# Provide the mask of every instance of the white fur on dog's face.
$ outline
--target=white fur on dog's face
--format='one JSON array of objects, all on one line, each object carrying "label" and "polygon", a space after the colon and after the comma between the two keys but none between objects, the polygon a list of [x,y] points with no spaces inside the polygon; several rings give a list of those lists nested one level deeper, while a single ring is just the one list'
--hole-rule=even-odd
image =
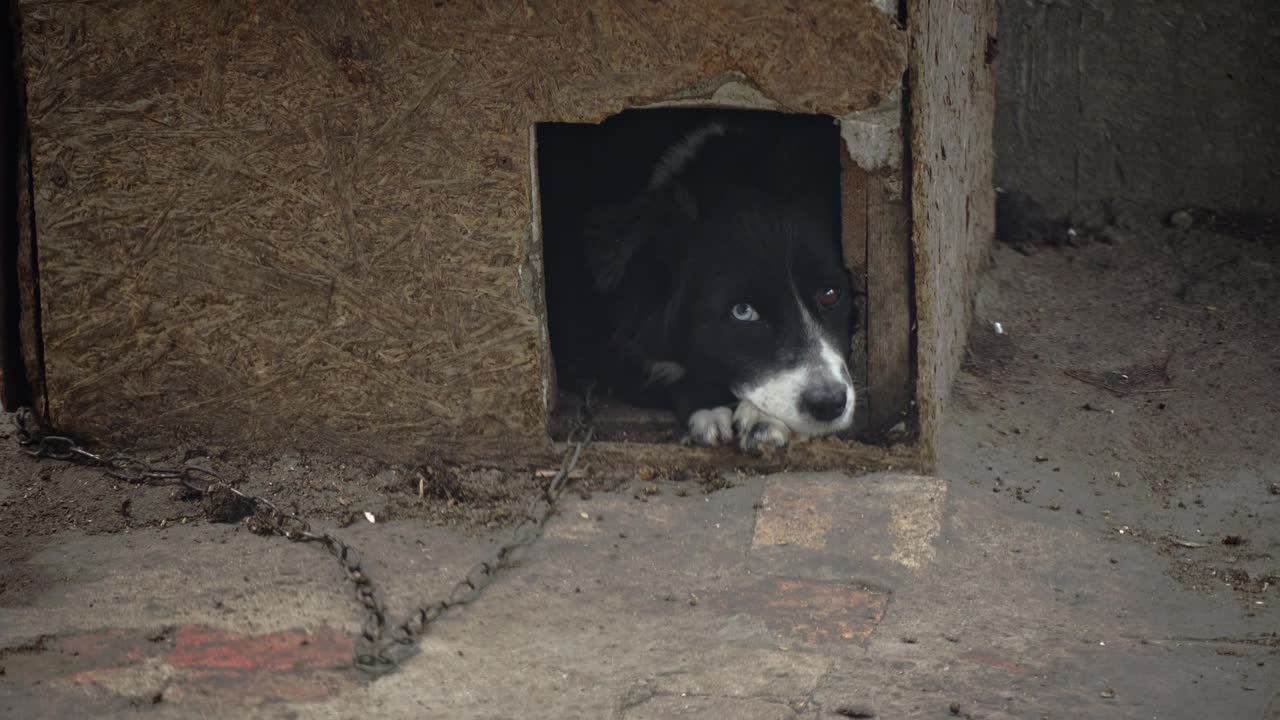
[{"label": "white fur on dog's face", "polygon": [[[838,352],[808,308],[800,303],[805,325],[805,350],[799,363],[765,375],[749,385],[732,388],[734,395],[755,405],[760,411],[785,423],[793,432],[807,436],[827,435],[845,430],[851,425],[857,400],[843,352]],[[842,415],[830,421],[823,421],[802,412],[800,399],[807,389],[832,385],[843,387],[846,395],[846,404]]]}]

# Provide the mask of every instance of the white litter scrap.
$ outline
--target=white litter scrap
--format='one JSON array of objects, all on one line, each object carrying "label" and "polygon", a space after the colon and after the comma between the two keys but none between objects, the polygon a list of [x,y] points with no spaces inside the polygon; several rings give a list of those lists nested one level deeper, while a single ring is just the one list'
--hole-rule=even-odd
[{"label": "white litter scrap", "polygon": [[364,516],[369,523],[375,523],[376,519],[373,513],[368,511],[364,511]]},{"label": "white litter scrap", "polygon": [[1003,326],[1001,322],[993,322],[993,329],[996,335],[1004,335],[1004,330]]}]

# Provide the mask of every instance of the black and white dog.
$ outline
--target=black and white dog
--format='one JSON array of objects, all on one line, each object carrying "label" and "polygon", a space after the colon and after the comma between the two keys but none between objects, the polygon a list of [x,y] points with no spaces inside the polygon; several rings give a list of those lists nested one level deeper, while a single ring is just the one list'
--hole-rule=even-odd
[{"label": "black and white dog", "polygon": [[841,258],[837,153],[792,131],[790,137],[724,121],[712,121],[695,126],[651,162],[646,185],[625,201],[599,208],[588,217],[583,234],[585,255],[607,331],[596,364],[612,390],[633,404],[666,406],[675,411],[682,440],[701,445],[737,444],[747,451],[786,446],[794,436],[822,436],[850,428],[856,397],[846,360],[855,323],[850,280]]}]

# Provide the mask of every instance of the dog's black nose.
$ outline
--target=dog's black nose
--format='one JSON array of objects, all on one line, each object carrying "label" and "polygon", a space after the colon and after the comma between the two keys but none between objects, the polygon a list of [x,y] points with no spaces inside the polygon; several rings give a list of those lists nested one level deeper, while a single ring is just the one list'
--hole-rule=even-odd
[{"label": "dog's black nose", "polygon": [[845,387],[838,385],[828,385],[804,390],[800,400],[800,408],[802,412],[820,421],[827,422],[835,420],[843,415],[847,401],[847,393]]}]

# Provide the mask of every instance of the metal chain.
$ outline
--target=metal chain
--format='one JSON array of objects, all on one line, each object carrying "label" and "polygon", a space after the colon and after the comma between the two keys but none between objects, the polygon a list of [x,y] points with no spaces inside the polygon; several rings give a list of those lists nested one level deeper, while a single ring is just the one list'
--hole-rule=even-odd
[{"label": "metal chain", "polygon": [[517,551],[535,542],[554,513],[562,492],[583,451],[592,439],[592,429],[583,416],[568,440],[568,447],[558,473],[528,502],[524,520],[515,530],[512,540],[499,547],[489,559],[478,563],[441,599],[419,606],[404,620],[392,626],[382,593],[364,569],[357,550],[329,532],[315,531],[306,520],[260,496],[245,493],[213,471],[189,465],[178,468],[161,468],[119,453],[92,452],[70,437],[49,433],[36,420],[30,408],[20,408],[15,415],[18,444],[32,457],[64,461],[102,469],[107,476],[133,484],[159,486],[182,486],[204,498],[230,500],[243,503],[252,510],[256,533],[277,535],[294,542],[317,543],[336,558],[365,614],[354,650],[354,667],[375,676],[393,671],[405,659],[415,653],[428,627],[451,609],[473,602],[513,560]]}]

